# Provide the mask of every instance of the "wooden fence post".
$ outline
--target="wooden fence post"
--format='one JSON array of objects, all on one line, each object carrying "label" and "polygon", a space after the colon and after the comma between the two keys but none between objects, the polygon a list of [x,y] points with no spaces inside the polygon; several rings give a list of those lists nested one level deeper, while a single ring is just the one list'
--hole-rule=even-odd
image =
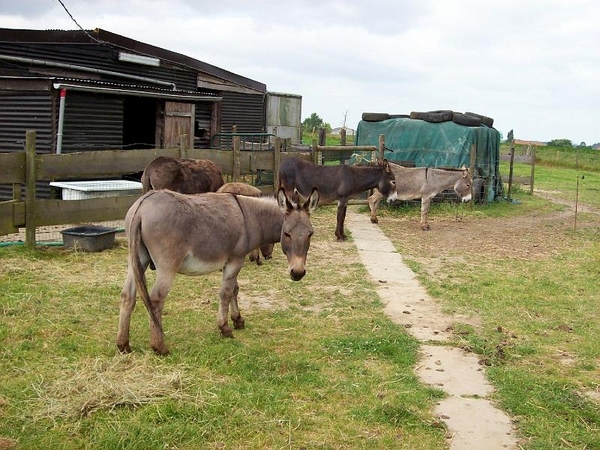
[{"label": "wooden fence post", "polygon": [[326,142],[326,130],[323,128],[319,128],[318,134],[318,138],[319,142],[317,143],[321,146],[325,146]]},{"label": "wooden fence post", "polygon": [[345,146],[346,144],[346,129],[344,128],[343,127],[340,131],[340,144],[341,146]]},{"label": "wooden fence post", "polygon": [[320,163],[319,162],[318,151],[318,146],[317,141],[318,140],[314,139],[312,141],[312,162],[316,164]]},{"label": "wooden fence post", "polygon": [[183,159],[187,158],[187,151],[188,147],[187,145],[188,135],[183,133],[180,137],[179,154],[179,158]]},{"label": "wooden fence post", "polygon": [[534,191],[534,177],[536,161],[536,146],[533,146],[532,150],[531,159],[531,166],[530,187],[530,195],[533,195]]},{"label": "wooden fence post", "polygon": [[378,146],[379,154],[379,158],[383,160],[384,159],[385,145],[385,136],[384,134],[380,134],[379,137],[379,148]]},{"label": "wooden fence post", "polygon": [[514,161],[514,155],[515,151],[514,144],[514,138],[511,142],[510,151],[511,153],[509,167],[509,174],[508,185],[507,200],[510,201],[511,199],[511,195],[513,179]]},{"label": "wooden fence post", "polygon": [[26,187],[25,222],[26,228],[25,247],[33,250],[36,246],[36,229],[35,212],[36,190],[36,132],[29,129],[26,133],[26,162],[25,166],[26,172]]},{"label": "wooden fence post", "polygon": [[274,154],[273,155],[274,159],[273,163],[274,183],[273,187],[274,191],[277,191],[279,184],[279,177],[278,173],[281,160],[281,156],[282,140],[280,137],[276,137],[275,140]]},{"label": "wooden fence post", "polygon": [[240,181],[241,175],[241,170],[240,166],[241,164],[240,160],[241,156],[241,140],[240,136],[234,136],[233,139],[233,170],[232,168],[233,181],[237,182]]}]

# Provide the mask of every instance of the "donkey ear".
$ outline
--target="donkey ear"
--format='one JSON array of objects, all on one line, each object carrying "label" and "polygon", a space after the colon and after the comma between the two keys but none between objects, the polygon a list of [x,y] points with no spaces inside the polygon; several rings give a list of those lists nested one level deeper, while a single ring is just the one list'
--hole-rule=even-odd
[{"label": "donkey ear", "polygon": [[311,195],[309,197],[303,207],[307,212],[311,213],[317,208],[319,200],[320,195],[317,187],[313,187]]},{"label": "donkey ear", "polygon": [[277,199],[279,207],[284,211],[288,211],[294,209],[294,205],[289,201],[285,193],[285,189],[282,187],[280,187],[277,193]]},{"label": "donkey ear", "polygon": [[391,172],[391,168],[387,159],[383,159],[383,166],[385,170],[387,173]]}]

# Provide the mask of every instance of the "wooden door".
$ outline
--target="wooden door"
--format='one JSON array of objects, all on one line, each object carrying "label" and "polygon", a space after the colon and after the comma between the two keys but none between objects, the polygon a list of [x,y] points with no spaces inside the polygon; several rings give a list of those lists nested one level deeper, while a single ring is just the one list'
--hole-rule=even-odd
[{"label": "wooden door", "polygon": [[164,110],[164,123],[162,145],[163,148],[170,148],[179,147],[182,134],[187,134],[186,148],[193,148],[194,137],[195,107],[194,103],[182,103],[165,101]]}]

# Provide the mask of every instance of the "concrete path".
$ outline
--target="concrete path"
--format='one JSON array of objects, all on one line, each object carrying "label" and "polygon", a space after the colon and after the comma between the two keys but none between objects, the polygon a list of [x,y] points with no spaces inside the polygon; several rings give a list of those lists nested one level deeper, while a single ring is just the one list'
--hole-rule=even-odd
[{"label": "concrete path", "polygon": [[416,278],[415,274],[405,265],[401,256],[377,225],[371,224],[369,216],[348,210],[345,226],[351,231],[362,262],[378,286],[377,292],[385,305],[385,310],[394,322],[402,326],[422,343],[420,360],[416,372],[423,382],[444,390],[449,395],[437,405],[435,412],[448,428],[449,447],[453,450],[476,450],[517,449],[517,443],[510,418],[503,412],[495,407],[487,398],[493,389],[486,379],[483,368],[479,365],[477,356],[447,344],[451,336],[450,325],[461,318],[443,314],[438,304],[429,296]]}]

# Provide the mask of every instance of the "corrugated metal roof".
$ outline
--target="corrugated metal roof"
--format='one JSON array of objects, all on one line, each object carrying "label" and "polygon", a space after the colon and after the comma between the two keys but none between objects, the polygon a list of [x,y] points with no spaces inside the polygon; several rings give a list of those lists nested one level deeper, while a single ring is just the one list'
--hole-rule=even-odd
[{"label": "corrugated metal roof", "polygon": [[266,85],[257,81],[239,75],[212,65],[178,53],[128,38],[102,29],[88,30],[36,30],[0,28],[0,41],[35,43],[71,43],[106,44],[135,52],[160,58],[198,71],[260,92],[266,92]]}]

